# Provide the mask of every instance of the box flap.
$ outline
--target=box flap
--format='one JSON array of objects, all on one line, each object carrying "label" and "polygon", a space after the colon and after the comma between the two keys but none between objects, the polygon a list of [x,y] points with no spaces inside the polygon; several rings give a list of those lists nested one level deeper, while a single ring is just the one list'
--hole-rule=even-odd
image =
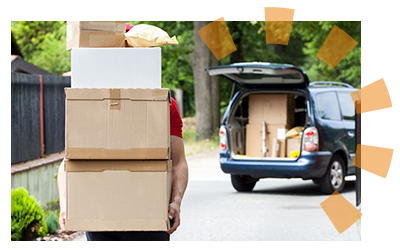
[{"label": "box flap", "polygon": [[114,99],[137,100],[157,101],[161,101],[170,100],[170,90],[165,88],[157,89],[103,89],[89,88],[85,89],[73,88],[65,88],[65,94],[66,100],[97,100]]},{"label": "box flap", "polygon": [[170,227],[169,222],[166,222],[166,220],[158,219],[160,220],[124,220],[118,221],[108,220],[110,221],[104,220],[89,220],[77,219],[75,220],[67,219],[65,225],[65,230],[69,230],[73,231],[80,230],[84,231],[85,230],[90,230],[95,231],[100,229],[103,231],[167,231]]},{"label": "box flap", "polygon": [[68,24],[76,25],[82,30],[105,31],[123,32],[125,32],[125,22],[123,21],[68,21]]},{"label": "box flap", "polygon": [[150,161],[152,160],[144,161],[138,161],[140,160],[132,161],[127,161],[121,160],[117,161],[95,160],[70,160],[66,159],[64,162],[64,167],[66,172],[92,172],[115,171],[123,171],[123,170],[131,172],[159,172],[172,171],[172,160],[164,161]]}]

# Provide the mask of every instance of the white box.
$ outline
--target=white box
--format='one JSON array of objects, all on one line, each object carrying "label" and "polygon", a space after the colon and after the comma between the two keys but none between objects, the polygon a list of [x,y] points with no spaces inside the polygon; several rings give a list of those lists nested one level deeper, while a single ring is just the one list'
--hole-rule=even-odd
[{"label": "white box", "polygon": [[72,72],[71,85],[72,88],[161,88],[161,48],[156,47],[154,48],[74,48],[71,52],[71,74]]}]

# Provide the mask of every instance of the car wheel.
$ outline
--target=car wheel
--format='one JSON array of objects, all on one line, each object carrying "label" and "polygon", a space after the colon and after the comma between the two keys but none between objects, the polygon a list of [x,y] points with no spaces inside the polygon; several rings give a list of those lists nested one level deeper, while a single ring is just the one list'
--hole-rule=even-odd
[{"label": "car wheel", "polygon": [[237,191],[242,192],[248,192],[253,190],[256,184],[257,180],[254,179],[249,176],[241,175],[231,175],[231,181],[233,186]]},{"label": "car wheel", "polygon": [[328,166],[328,168],[324,176],[318,180],[319,187],[322,192],[328,194],[332,194],[335,190],[339,192],[340,192],[344,189],[345,183],[345,167],[343,159],[339,156],[337,155],[333,157]]}]

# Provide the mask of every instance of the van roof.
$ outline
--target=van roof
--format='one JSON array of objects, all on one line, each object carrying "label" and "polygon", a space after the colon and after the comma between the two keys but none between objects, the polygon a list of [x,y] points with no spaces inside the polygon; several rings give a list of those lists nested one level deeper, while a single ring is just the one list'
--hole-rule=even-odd
[{"label": "van roof", "polygon": [[328,81],[313,81],[315,82],[311,82],[309,85],[310,88],[345,88],[354,89],[354,87],[349,84],[340,82]]}]

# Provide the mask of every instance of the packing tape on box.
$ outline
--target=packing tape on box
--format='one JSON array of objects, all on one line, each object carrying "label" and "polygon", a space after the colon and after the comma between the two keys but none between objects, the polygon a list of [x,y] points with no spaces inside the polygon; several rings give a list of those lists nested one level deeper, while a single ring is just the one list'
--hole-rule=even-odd
[{"label": "packing tape on box", "polygon": [[[119,100],[121,97],[121,90],[119,89],[110,89],[110,99],[112,100],[109,100],[110,110],[120,110],[121,108],[121,101]],[[115,100],[116,99],[118,100]]]},{"label": "packing tape on box", "polygon": [[70,23],[79,27],[79,29],[83,30],[100,31],[122,32],[124,33],[125,31],[125,22],[123,21],[72,21],[74,22],[70,22]]},{"label": "packing tape on box", "polygon": [[[105,160],[114,159],[127,160],[160,159],[160,160],[169,158],[169,148],[142,148],[120,149],[116,149],[94,148],[72,148],[66,147],[65,159],[88,160]],[[93,155],[99,156],[93,159]]]},{"label": "packing tape on box", "polygon": [[115,171],[143,172],[172,172],[172,160],[163,160],[131,161],[117,160],[111,161],[97,160],[65,160],[64,164],[64,168],[66,172],[92,172]]}]

